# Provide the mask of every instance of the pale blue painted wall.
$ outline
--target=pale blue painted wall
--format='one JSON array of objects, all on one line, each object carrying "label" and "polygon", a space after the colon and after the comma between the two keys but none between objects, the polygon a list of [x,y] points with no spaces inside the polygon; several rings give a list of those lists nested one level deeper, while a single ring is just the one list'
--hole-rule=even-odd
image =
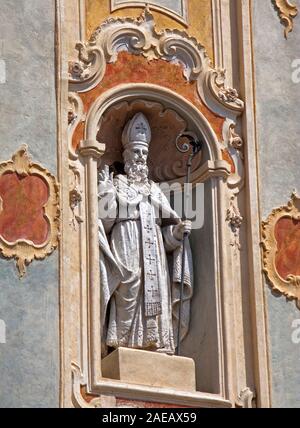
[{"label": "pale blue painted wall", "polygon": [[[261,214],[264,219],[269,215],[273,208],[283,205],[287,202],[293,189],[300,189],[300,85],[292,82],[292,61],[300,56],[300,17],[295,19],[294,30],[285,41],[283,33],[284,27],[280,24],[278,16],[270,0],[253,0],[253,15],[256,81],[256,98],[258,133],[258,152],[260,171],[260,192]],[[295,319],[300,319],[300,312],[292,302],[287,302],[284,297],[275,297],[267,285],[265,285],[269,328],[270,357],[272,377],[272,399],[274,407],[300,407],[300,344],[292,343],[292,324]],[[300,10],[300,0],[292,0],[297,4]]]},{"label": "pale blue painted wall", "polygon": [[[0,84],[0,160],[6,160],[23,143],[28,143],[32,157],[47,167],[51,172],[56,173],[56,124],[54,34],[55,22],[54,0],[2,0],[0,11],[0,60],[4,60],[6,65],[6,82]],[[35,262],[29,267],[27,276],[19,282],[14,262],[0,259],[0,318],[6,322],[7,344],[0,344],[0,407],[56,407],[59,403],[59,330],[58,321],[59,313],[58,290],[58,251],[43,262]],[[300,146],[300,84],[296,85],[291,82],[291,63],[300,53],[300,18],[295,19],[295,29],[286,42],[277,14],[269,0],[253,0],[253,19],[256,62],[257,106],[260,176],[261,215],[264,219],[273,208],[286,202],[292,189],[297,187],[300,193],[300,165],[298,154]],[[292,321],[300,318],[300,313],[291,302],[287,303],[284,297],[275,297],[265,285],[269,324],[273,407],[300,407],[300,346],[292,343]],[[300,0],[294,0],[300,6]]]},{"label": "pale blue painted wall", "polygon": [[[0,161],[9,159],[22,143],[26,143],[34,160],[41,163],[53,173],[57,174],[55,68],[54,35],[55,27],[55,0],[1,0],[0,11],[0,59],[2,63],[2,80],[0,75],[0,128]],[[36,261],[29,266],[27,275],[23,280],[19,281],[14,262],[0,259],[0,318],[6,322],[6,344],[0,344],[0,407],[57,407],[59,403],[59,350],[58,251],[41,263]],[[5,62],[6,78],[4,80],[3,62]]]}]

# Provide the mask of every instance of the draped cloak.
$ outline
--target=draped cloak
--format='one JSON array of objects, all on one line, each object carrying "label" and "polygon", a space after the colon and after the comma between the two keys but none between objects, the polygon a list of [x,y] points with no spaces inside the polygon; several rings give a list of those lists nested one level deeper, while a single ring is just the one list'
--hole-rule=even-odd
[{"label": "draped cloak", "polygon": [[[102,355],[107,354],[107,347],[117,348],[121,346],[139,349],[146,349],[174,354],[177,343],[178,320],[182,259],[182,241],[178,241],[173,234],[174,226],[181,221],[156,183],[150,181],[148,188],[133,183],[129,183],[126,176],[118,175],[114,180],[113,186],[104,193],[99,192],[99,236],[100,258]],[[190,302],[193,292],[193,272],[190,246],[187,244],[184,278],[183,309],[182,314],[181,341],[188,332],[190,310]],[[152,249],[149,253],[150,239],[152,244]]]}]

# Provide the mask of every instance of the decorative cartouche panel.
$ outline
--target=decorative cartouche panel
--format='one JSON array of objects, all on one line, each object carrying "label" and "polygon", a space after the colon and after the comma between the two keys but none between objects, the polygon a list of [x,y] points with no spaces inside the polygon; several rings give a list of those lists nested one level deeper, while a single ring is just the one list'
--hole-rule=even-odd
[{"label": "decorative cartouche panel", "polygon": [[59,187],[54,176],[48,170],[32,161],[28,154],[27,146],[23,145],[13,156],[11,160],[0,163],[0,252],[3,257],[16,259],[20,277],[26,273],[26,266],[35,259],[43,259],[54,251],[58,244],[59,232]]},{"label": "decorative cartouche panel", "polygon": [[300,213],[300,199],[294,191],[287,205],[274,209],[266,221],[262,222],[263,246],[263,256],[264,270],[272,288],[276,291],[281,293],[288,298],[297,300],[297,306],[300,307]]}]

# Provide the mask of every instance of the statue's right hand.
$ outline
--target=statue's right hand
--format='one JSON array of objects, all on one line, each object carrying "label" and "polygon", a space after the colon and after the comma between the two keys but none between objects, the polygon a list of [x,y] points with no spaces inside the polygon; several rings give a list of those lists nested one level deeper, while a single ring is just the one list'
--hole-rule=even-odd
[{"label": "statue's right hand", "polygon": [[99,176],[99,182],[109,182],[113,183],[113,171],[110,175],[109,170],[109,166],[107,165],[105,165],[103,170],[99,172],[98,178]]},{"label": "statue's right hand", "polygon": [[105,165],[104,169],[100,172],[99,173],[98,177],[99,177],[98,181],[99,183],[98,188],[99,194],[105,193],[111,189],[114,188],[113,178],[114,176],[113,172],[111,173],[109,173],[109,166],[107,165]]}]

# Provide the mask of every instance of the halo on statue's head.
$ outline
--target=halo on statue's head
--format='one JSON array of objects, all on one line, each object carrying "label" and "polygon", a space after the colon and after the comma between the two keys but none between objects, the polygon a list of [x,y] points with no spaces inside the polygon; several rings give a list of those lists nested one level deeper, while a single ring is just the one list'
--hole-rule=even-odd
[{"label": "halo on statue's head", "polygon": [[147,119],[143,113],[137,113],[131,120],[127,122],[122,135],[122,142],[124,150],[131,150],[137,145],[144,146],[148,149],[151,139],[151,129],[149,123]]}]

